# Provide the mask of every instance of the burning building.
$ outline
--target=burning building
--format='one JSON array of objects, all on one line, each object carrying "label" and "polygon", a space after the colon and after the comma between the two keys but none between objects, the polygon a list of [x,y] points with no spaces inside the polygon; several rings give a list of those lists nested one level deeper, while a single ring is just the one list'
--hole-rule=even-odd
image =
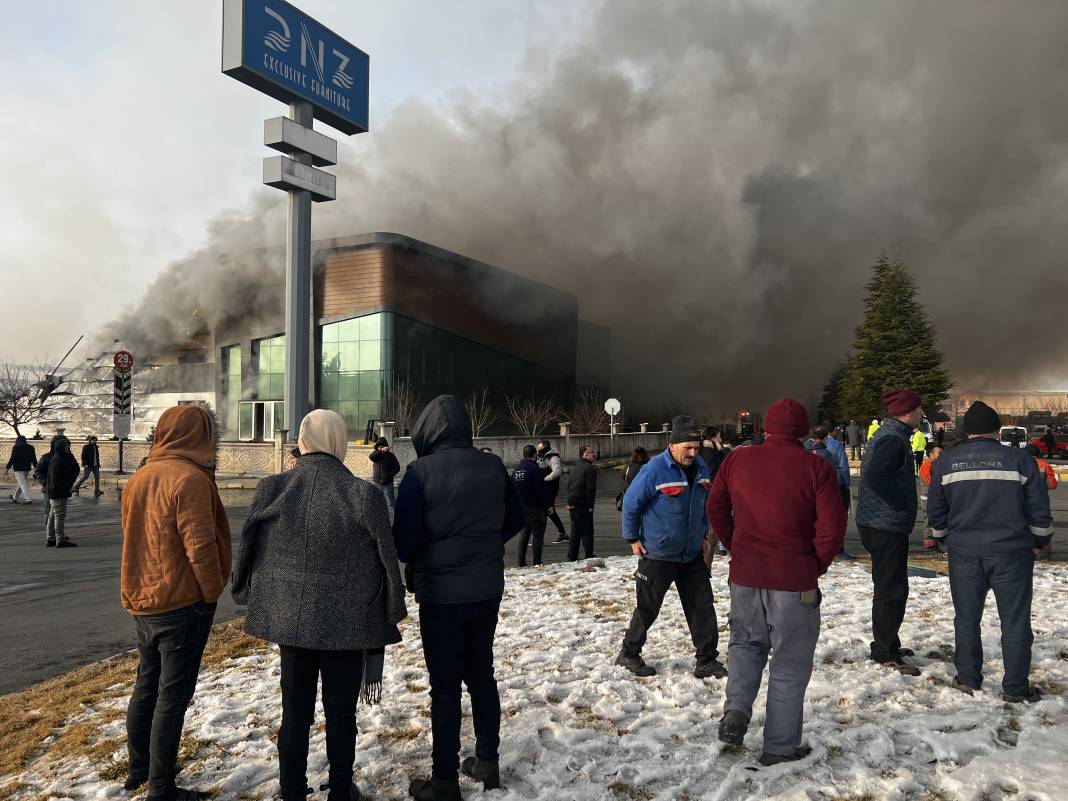
[{"label": "burning building", "polygon": [[[372,233],[313,242],[313,407],[335,410],[345,418],[353,435],[363,432],[369,421],[390,418],[392,394],[401,386],[415,395],[415,410],[439,393],[451,393],[463,397],[488,386],[488,400],[498,411],[498,426],[506,426],[505,396],[552,398],[566,408],[583,389],[606,393],[611,381],[609,329],[579,318],[577,298],[572,294],[396,233]],[[195,311],[185,342],[161,348],[134,371],[134,438],[146,435],[164,408],[184,402],[207,401],[216,409],[226,439],[268,440],[283,423],[285,356],[283,285],[274,254],[264,250],[259,308],[251,299],[244,313],[215,321]],[[71,389],[80,400],[67,415],[67,425],[74,433],[110,431],[110,358],[106,352],[72,374]],[[227,258],[222,258],[217,269],[227,270]]]}]

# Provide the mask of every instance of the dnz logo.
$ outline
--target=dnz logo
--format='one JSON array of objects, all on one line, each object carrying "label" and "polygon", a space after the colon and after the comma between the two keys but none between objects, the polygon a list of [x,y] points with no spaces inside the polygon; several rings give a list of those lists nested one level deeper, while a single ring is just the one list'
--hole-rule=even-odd
[{"label": "dnz logo", "polygon": [[[325,80],[324,71],[327,67],[325,56],[325,44],[320,38],[317,42],[317,49],[305,24],[301,21],[300,52],[300,62],[302,67],[307,67],[309,57],[321,83]],[[263,10],[281,26],[281,31],[272,30],[267,33],[264,40],[265,46],[281,53],[287,53],[292,43],[291,31],[287,22],[280,13],[266,6]],[[339,88],[347,90],[353,87],[354,79],[344,71],[350,62],[350,58],[332,47],[331,54],[339,60],[330,79]]]}]

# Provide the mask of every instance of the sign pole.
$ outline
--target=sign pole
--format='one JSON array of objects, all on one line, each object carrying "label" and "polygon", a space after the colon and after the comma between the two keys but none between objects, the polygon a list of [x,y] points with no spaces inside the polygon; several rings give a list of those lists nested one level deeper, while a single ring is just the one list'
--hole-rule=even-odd
[{"label": "sign pole", "polygon": [[[309,191],[290,189],[288,193],[288,210],[286,252],[286,301],[285,324],[286,331],[285,352],[286,363],[284,393],[284,427],[293,432],[299,431],[301,422],[310,409],[311,295],[311,198]],[[289,104],[289,118],[304,128],[312,128],[314,113],[310,102],[299,101]],[[292,158],[299,163],[311,166],[312,155],[297,151]]]}]

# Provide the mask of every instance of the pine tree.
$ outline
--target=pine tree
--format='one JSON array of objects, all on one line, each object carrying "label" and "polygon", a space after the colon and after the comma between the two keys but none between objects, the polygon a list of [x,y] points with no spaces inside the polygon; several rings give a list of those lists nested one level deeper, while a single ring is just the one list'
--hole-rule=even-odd
[{"label": "pine tree", "polygon": [[822,421],[839,422],[848,418],[842,410],[842,396],[843,382],[848,370],[848,361],[842,361],[833,369],[823,389],[823,393],[817,409],[817,420]]},{"label": "pine tree", "polygon": [[908,388],[920,394],[925,409],[932,410],[947,398],[952,384],[949,374],[943,367],[943,357],[935,344],[935,331],[917,297],[916,287],[908,267],[899,260],[892,261],[882,252],[872,268],[872,276],[867,286],[864,321],[856,328],[854,345],[846,374],[841,383],[841,408],[847,417],[860,420],[884,416],[885,410],[880,401],[881,394],[893,389]]}]

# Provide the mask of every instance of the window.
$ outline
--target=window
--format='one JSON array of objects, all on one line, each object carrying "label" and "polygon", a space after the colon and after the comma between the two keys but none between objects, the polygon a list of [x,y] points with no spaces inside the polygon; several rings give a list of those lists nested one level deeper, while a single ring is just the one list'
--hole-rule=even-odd
[{"label": "window", "polygon": [[336,411],[345,419],[350,431],[362,432],[369,419],[381,419],[385,384],[389,381],[391,314],[379,313],[351,319],[323,326],[320,330],[320,354],[317,398],[319,407]]},{"label": "window", "polygon": [[282,400],[284,396],[285,372],[285,336],[281,335],[273,338],[260,340],[254,344],[255,357],[256,397],[261,400]]},{"label": "window", "polygon": [[229,439],[237,439],[239,432],[239,411],[238,406],[242,396],[241,345],[236,345],[223,348],[222,353],[223,364],[222,381],[222,425],[225,435]]}]

